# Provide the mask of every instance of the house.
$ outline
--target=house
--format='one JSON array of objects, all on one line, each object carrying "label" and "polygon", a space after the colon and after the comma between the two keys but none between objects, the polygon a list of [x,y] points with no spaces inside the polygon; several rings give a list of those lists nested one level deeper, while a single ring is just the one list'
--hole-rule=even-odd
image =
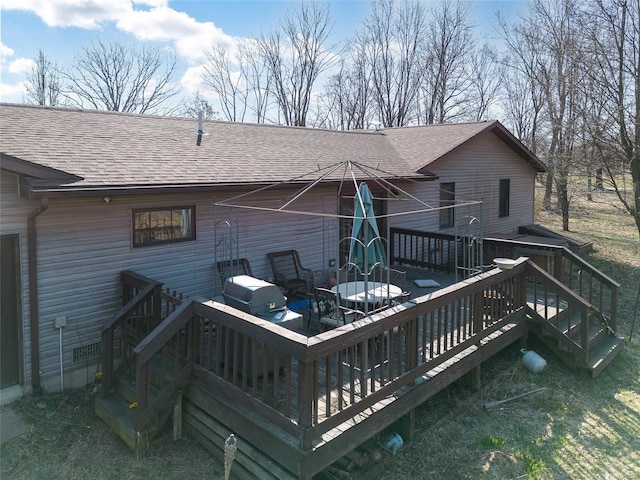
[{"label": "house", "polygon": [[[101,326],[122,304],[118,288],[118,272],[129,269],[165,282],[180,291],[212,298],[217,280],[214,270],[214,201],[264,185],[307,175],[311,170],[350,160],[387,172],[389,178],[421,180],[407,185],[433,205],[440,205],[442,187],[451,189],[451,198],[484,199],[484,231],[514,233],[519,225],[533,223],[534,178],[543,165],[497,121],[391,129],[384,131],[340,132],[278,126],[207,122],[200,147],[196,145],[197,123],[191,119],[132,115],[110,112],[2,104],[0,143],[2,175],[1,219],[3,252],[12,252],[14,272],[6,281],[15,284],[17,302],[9,320],[3,315],[3,353],[12,345],[20,345],[2,365],[15,365],[14,372],[3,372],[3,388],[16,385],[54,390],[61,388],[60,371],[65,371],[64,385],[80,385],[92,380],[97,367]],[[322,254],[314,246],[315,229],[295,218],[293,227],[286,218],[270,224],[266,219],[247,218],[241,256],[249,256],[255,273],[266,278],[270,275],[266,254],[290,230],[307,231],[296,239],[305,263],[315,269],[323,266]],[[136,243],[135,219],[159,210],[190,215],[193,222],[188,238],[146,246]],[[335,202],[337,175],[306,202]],[[431,223],[419,227],[434,231],[453,231],[453,223],[444,223],[434,214]],[[411,227],[411,222],[400,218],[394,224]],[[58,353],[62,338],[62,360]]]},{"label": "house", "polygon": [[[528,296],[525,291],[532,283],[550,291],[586,323],[594,304],[608,321],[606,332],[615,332],[615,282],[599,274],[588,277],[603,284],[598,298],[583,299],[557,280],[579,268],[583,281],[590,267],[558,245],[524,245],[515,240],[520,227],[534,222],[534,177],[545,168],[538,159],[497,121],[343,132],[305,128],[205,121],[201,130],[194,119],[20,105],[0,104],[0,224],[2,239],[2,400],[28,392],[52,391],[89,384],[101,370],[111,379],[115,328],[143,311],[159,313],[153,302],[166,301],[174,305],[166,311],[168,332],[158,332],[160,318],[138,331],[140,338],[119,353],[138,355],[131,366],[137,373],[138,426],[156,414],[148,408],[149,364],[136,364],[150,346],[157,353],[162,341],[191,331],[201,348],[213,325],[255,339],[252,348],[285,349],[274,357],[276,373],[284,364],[289,392],[271,406],[263,403],[277,392],[256,396],[257,381],[240,380],[227,351],[211,372],[196,364],[216,352],[212,343],[199,360],[190,359],[176,376],[181,381],[158,394],[163,402],[185,388],[185,379],[197,370],[199,379],[233,400],[223,408],[245,407],[273,424],[249,427],[251,413],[227,412],[234,429],[259,429],[263,453],[279,457],[281,471],[307,479],[344,449],[384,428],[433,394],[425,375],[436,365],[447,365],[469,350],[464,369],[452,368],[453,375],[436,388],[443,388],[491,354],[529,332],[529,319],[586,363],[590,361],[589,337],[570,338],[581,329],[574,324],[567,333],[559,322],[560,306],[537,308],[538,289]],[[549,268],[545,270],[522,258],[511,272],[494,269],[469,282],[376,315],[377,322],[361,321],[314,337],[282,331],[212,300],[223,288],[214,264],[221,259],[248,258],[255,277],[272,277],[267,252],[296,248],[305,266],[317,271],[340,264],[343,253],[339,246],[352,206],[356,183],[368,181],[376,197],[375,208],[395,262],[429,268],[457,265],[456,241],[471,239],[490,247],[492,256],[539,254]],[[374,368],[350,367],[351,382],[343,392],[350,400],[333,405],[329,377],[350,338],[349,352],[373,351],[363,346],[383,337],[388,343],[399,334],[423,334],[395,350],[387,348],[375,354],[398,356],[386,360],[390,370],[374,379]],[[464,331],[428,356],[425,326],[434,321],[430,307],[463,308],[457,321],[465,324]],[[369,415],[342,437],[344,417],[373,410],[394,387],[407,394],[393,414]],[[184,301],[158,291],[160,283],[191,298]],[[513,292],[486,306],[481,303],[497,291]],[[313,368],[323,368],[327,384],[306,384],[321,374]],[[206,385],[190,394],[190,403],[208,394]],[[463,265],[484,267],[482,257],[472,265],[466,257]],[[277,452],[269,449],[288,437]],[[619,337],[608,351],[618,352]],[[483,354],[478,345],[493,345]],[[504,331],[503,340],[488,341]],[[403,373],[391,371],[396,363]],[[602,369],[609,359],[592,369]]]}]

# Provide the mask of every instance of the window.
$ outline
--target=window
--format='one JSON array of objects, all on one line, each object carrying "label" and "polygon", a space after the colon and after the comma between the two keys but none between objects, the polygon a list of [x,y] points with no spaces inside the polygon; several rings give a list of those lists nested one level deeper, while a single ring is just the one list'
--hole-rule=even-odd
[{"label": "window", "polygon": [[499,184],[499,217],[504,217],[509,216],[510,198],[510,179],[500,179]]},{"label": "window", "polygon": [[133,210],[133,247],[139,247],[184,241],[195,240],[195,206],[189,206],[187,207],[165,208],[138,210]]},{"label": "window", "polygon": [[[452,183],[442,183],[440,187],[440,207],[446,207],[455,205],[455,183],[451,182]],[[454,208],[444,208],[440,210],[440,228],[449,228],[454,226]]]}]

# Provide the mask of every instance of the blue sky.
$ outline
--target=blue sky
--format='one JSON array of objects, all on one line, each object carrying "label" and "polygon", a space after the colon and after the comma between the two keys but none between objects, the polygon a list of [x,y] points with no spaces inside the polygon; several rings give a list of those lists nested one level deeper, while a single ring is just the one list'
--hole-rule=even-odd
[{"label": "blue sky", "polygon": [[[215,41],[231,47],[242,42],[242,38],[253,37],[276,28],[287,11],[291,11],[302,1],[268,0],[17,0],[2,0],[0,15],[0,100],[6,102],[20,102],[23,96],[25,81],[40,48],[54,62],[61,66],[69,65],[82,48],[99,39],[105,42],[116,41],[124,44],[153,46],[176,54],[178,61],[178,80],[187,94],[202,88],[199,77],[203,49],[209,48]],[[368,0],[340,0],[329,2],[332,15],[335,19],[334,40],[338,42],[346,38],[359,28],[370,7]],[[490,39],[494,12],[500,11],[509,17],[523,11],[526,0],[471,0],[473,19],[482,35]],[[427,5],[434,0],[424,0]]]}]

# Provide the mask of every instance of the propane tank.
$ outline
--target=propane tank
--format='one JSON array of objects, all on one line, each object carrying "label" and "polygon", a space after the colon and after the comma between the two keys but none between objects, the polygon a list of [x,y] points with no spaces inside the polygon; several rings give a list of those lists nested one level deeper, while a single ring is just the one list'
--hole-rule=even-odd
[{"label": "propane tank", "polygon": [[522,357],[522,362],[523,366],[533,373],[538,374],[542,372],[546,366],[547,363],[545,359],[540,356],[540,355],[533,351],[528,351],[525,349],[521,349]]},{"label": "propane tank", "polygon": [[385,442],[384,447],[389,450],[394,456],[398,450],[403,446],[403,440],[401,436],[397,433],[393,432],[387,438]]}]

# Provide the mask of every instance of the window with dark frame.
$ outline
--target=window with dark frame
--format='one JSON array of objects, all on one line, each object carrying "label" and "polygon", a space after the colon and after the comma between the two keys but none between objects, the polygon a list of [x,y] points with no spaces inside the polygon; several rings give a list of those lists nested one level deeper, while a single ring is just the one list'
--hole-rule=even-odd
[{"label": "window with dark frame", "polygon": [[[449,207],[455,205],[455,185],[454,181],[449,183],[442,183],[440,186],[440,207]],[[454,214],[454,208],[444,208],[440,210],[440,220],[439,224],[440,228],[449,228],[454,226],[455,217]]]},{"label": "window with dark frame", "polygon": [[509,216],[510,202],[510,179],[500,179],[499,184],[499,217],[504,217]]},{"label": "window with dark frame", "polygon": [[181,207],[141,209],[133,210],[133,248],[186,241],[195,240],[196,236],[195,227],[195,206],[181,206]]}]

